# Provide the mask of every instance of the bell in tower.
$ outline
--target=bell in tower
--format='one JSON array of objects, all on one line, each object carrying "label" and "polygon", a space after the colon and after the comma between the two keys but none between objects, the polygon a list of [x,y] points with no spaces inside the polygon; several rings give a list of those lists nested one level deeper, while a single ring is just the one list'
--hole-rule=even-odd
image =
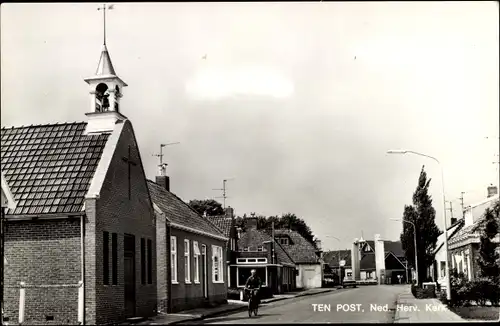
[{"label": "bell in tower", "polygon": [[[104,40],[98,65],[94,76],[84,79],[89,86],[90,104],[90,110],[86,115],[88,116],[87,133],[91,133],[112,132],[117,121],[128,119],[120,113],[120,100],[122,96],[122,89],[128,85],[116,74],[106,44],[106,38],[104,32]],[[102,8],[104,15],[107,9],[112,9],[112,6],[107,7],[105,6]]]}]

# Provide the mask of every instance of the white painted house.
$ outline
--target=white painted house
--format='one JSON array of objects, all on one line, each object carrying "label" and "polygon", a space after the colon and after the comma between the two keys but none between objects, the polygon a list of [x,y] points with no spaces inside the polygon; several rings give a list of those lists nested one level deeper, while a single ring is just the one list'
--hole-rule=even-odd
[{"label": "white painted house", "polygon": [[[444,243],[445,236],[444,232],[438,237],[436,245],[436,249],[434,250],[435,258],[434,262],[430,268],[430,274],[434,280],[440,284],[440,286],[444,287],[446,283],[445,284],[446,268],[446,257]],[[464,226],[464,219],[460,219],[451,225],[448,229],[448,241]]]},{"label": "white painted house", "polygon": [[[292,259],[295,262],[298,273],[296,276],[296,287],[305,289],[312,288],[322,288],[323,272],[323,264],[320,253],[321,251],[303,237],[298,232],[288,229],[278,229],[274,231],[275,239],[284,249]],[[316,246],[320,247],[319,241]]]},{"label": "white painted house", "polygon": [[[496,187],[489,187],[489,197],[482,201],[474,205],[467,207],[464,212],[464,226],[450,238],[449,242],[450,260],[450,269],[456,268],[458,272],[463,272],[471,280],[479,275],[479,267],[477,263],[477,259],[479,251],[481,231],[484,224],[484,214],[487,208],[492,208],[499,200],[499,196],[496,191],[490,193],[490,189]],[[499,234],[492,242],[500,243]]]}]

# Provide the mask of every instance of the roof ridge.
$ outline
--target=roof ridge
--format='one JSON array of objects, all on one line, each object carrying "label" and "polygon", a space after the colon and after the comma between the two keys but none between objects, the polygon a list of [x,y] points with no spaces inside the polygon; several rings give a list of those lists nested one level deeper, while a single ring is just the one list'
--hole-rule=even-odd
[{"label": "roof ridge", "polygon": [[219,232],[219,235],[221,235],[225,237],[225,235],[217,226],[213,224],[213,222],[206,218],[201,215],[188,204],[175,194],[172,192],[163,188],[158,184],[155,182],[151,180],[147,179],[147,181],[152,183],[156,186],[163,191],[170,193],[172,195],[181,202],[182,202],[183,205],[187,207],[193,212],[206,221],[213,227],[214,227],[217,232]]},{"label": "roof ridge", "polygon": [[12,129],[19,129],[35,127],[47,127],[52,126],[67,125],[86,124],[88,123],[84,121],[79,122],[75,121],[76,122],[69,122],[63,123],[65,122],[59,123],[61,122],[42,124],[38,124],[34,125],[32,124],[28,126],[29,125],[22,125],[17,127],[13,126],[8,127],[4,126],[0,128],[3,130]]}]

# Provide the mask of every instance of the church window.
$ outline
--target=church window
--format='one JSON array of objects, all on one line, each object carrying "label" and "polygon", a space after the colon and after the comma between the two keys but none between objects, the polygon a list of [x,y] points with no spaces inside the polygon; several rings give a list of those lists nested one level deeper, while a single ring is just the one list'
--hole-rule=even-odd
[{"label": "church window", "polygon": [[109,285],[109,233],[105,231],[103,233],[103,284],[105,285]]},{"label": "church window", "polygon": [[143,238],[141,238],[141,284],[145,284],[146,282],[146,265],[145,246],[145,239]]},{"label": "church window", "polygon": [[112,233],[112,283],[113,285],[117,285],[117,264],[118,260],[117,259],[117,233]]},{"label": "church window", "polygon": [[152,268],[153,264],[152,257],[152,240],[148,239],[147,242],[147,268],[148,272],[147,274],[148,280],[148,284],[152,284]]}]

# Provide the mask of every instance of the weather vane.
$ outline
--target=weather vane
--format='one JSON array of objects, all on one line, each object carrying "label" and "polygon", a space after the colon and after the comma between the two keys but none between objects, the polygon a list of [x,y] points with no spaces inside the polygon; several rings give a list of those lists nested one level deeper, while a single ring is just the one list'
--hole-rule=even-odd
[{"label": "weather vane", "polygon": [[97,11],[102,10],[103,12],[103,17],[104,25],[103,23],[104,35],[104,45],[106,45],[106,10],[110,10],[114,9],[114,5],[113,4],[106,6],[106,4],[103,4],[103,6],[96,9],[99,10]]}]

